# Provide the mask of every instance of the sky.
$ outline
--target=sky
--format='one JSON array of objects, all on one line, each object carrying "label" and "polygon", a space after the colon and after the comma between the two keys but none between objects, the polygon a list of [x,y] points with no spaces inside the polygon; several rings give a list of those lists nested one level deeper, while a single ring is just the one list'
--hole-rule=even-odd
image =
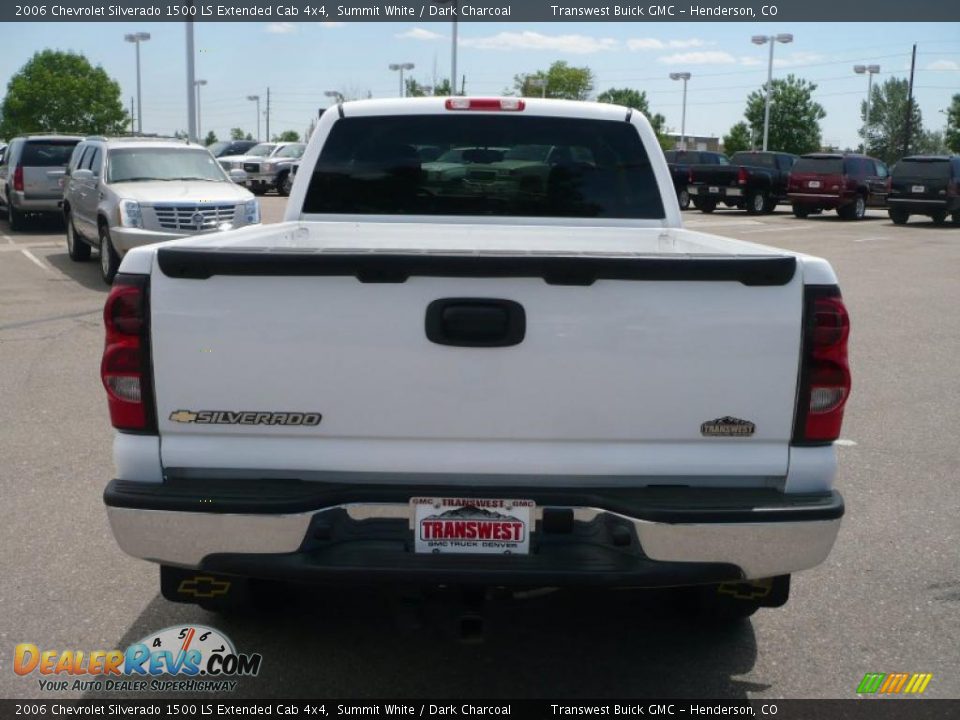
[{"label": "sky", "polygon": [[[652,111],[665,114],[668,129],[680,132],[683,83],[669,80],[669,72],[689,71],[686,133],[721,136],[743,116],[746,96],[766,80],[768,46],[751,45],[751,35],[793,33],[794,43],[776,45],[774,75],[795,74],[818,84],[814,97],[828,112],[821,124],[824,145],[856,147],[860,102],[866,97],[867,77],[853,73],[853,64],[880,64],[881,70],[873,82],[909,75],[911,44],[918,43],[915,90],[925,129],[943,129],[951,95],[960,91],[960,23],[571,23],[469,23],[459,24],[458,74],[466,76],[467,95],[495,95],[512,86],[512,76],[544,69],[557,59],[594,70],[596,94],[614,86],[646,91]],[[196,76],[208,81],[201,91],[201,133],[212,129],[221,139],[237,126],[256,135],[256,106],[246,96],[259,93],[263,112],[268,86],[271,94],[271,134],[288,129],[304,132],[319,107],[330,104],[323,91],[334,90],[353,96],[395,97],[399,91],[398,74],[387,67],[392,63],[414,62],[413,77],[426,85],[450,75],[450,23],[231,22],[195,24]],[[184,23],[0,23],[0,91],[33,53],[47,47],[80,52],[119,82],[126,108],[136,93],[135,46],[122,40],[125,33],[148,31],[153,37],[141,46],[144,132],[167,134],[187,127],[185,37]]]}]

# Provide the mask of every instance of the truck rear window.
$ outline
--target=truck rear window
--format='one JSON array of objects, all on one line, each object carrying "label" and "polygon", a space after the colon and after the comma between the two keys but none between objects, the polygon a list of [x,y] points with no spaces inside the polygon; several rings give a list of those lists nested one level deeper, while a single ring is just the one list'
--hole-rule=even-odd
[{"label": "truck rear window", "polygon": [[663,218],[664,211],[652,167],[636,129],[626,122],[564,118],[445,114],[437,115],[344,118],[337,121],[325,143],[306,194],[303,212],[310,214],[459,215],[607,218]]},{"label": "truck rear window", "polygon": [[67,141],[33,141],[25,143],[20,163],[26,167],[47,167],[66,166],[69,162],[74,149],[79,141],[74,139]]},{"label": "truck rear window", "polygon": [[828,157],[818,158],[802,157],[792,166],[792,173],[806,173],[829,174],[843,174],[843,158],[834,158]]},{"label": "truck rear window", "polygon": [[905,159],[898,162],[894,168],[893,174],[895,178],[912,177],[948,180],[951,174],[950,162],[946,159],[928,160],[907,160]]}]

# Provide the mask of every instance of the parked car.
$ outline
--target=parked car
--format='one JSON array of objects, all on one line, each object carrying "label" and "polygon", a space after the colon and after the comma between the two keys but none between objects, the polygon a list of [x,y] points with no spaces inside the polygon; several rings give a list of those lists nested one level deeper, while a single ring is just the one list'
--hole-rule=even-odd
[{"label": "parked car", "polygon": [[77,136],[59,135],[30,135],[13,138],[0,161],[0,202],[5,208],[11,230],[20,230],[24,228],[26,214],[31,213],[59,216],[66,168],[72,152],[81,139]]},{"label": "parked car", "polygon": [[705,213],[712,213],[720,201],[728,206],[746,210],[750,214],[772,213],[778,203],[786,201],[788,178],[798,156],[780,152],[745,151],[736,153],[730,159],[729,164],[704,164],[691,166],[689,174],[688,192],[695,207]]},{"label": "parked car", "polygon": [[888,181],[889,187],[887,200],[889,217],[896,224],[906,224],[912,214],[929,216],[935,224],[943,224],[950,214],[955,224],[960,224],[960,155],[948,156],[932,156],[924,155],[903,158],[894,165]]},{"label": "parked car", "polygon": [[[844,503],[833,487],[839,437],[851,380],[847,358],[849,320],[832,267],[824,259],[684,229],[663,155],[648,119],[626,107],[535,98],[425,98],[348,102],[322,115],[282,223],[140,248],[127,254],[105,306],[106,341],[100,369],[111,419],[117,468],[104,493],[109,522],[120,548],[159,565],[163,597],[227,610],[257,580],[525,587],[669,587],[711,619],[743,617],[787,602],[791,574],[821,564],[835,543]],[[512,150],[548,143],[596,162],[558,163],[538,190],[477,184],[460,196],[431,194],[415,147],[455,136],[458,146],[509,145],[508,153],[544,162],[548,154]]]},{"label": "parked car", "polygon": [[729,165],[729,159],[725,154],[711,151],[687,150],[671,150],[664,153],[677,195],[679,205],[682,210],[688,209],[690,205],[690,197],[687,186],[690,182],[690,167],[696,165]]},{"label": "parked car", "polygon": [[123,257],[131,248],[192,235],[212,233],[261,222],[259,201],[248,191],[232,182],[207,149],[180,140],[89,137],[77,145],[70,160],[66,185],[63,194],[63,212],[69,256],[76,261],[88,260],[92,247],[99,248],[101,274],[106,283],[111,283]]},{"label": "parked car", "polygon": [[246,160],[259,161],[268,156],[276,149],[277,143],[264,142],[257,144],[240,154],[232,155],[223,155],[217,158],[220,165],[227,171],[234,169],[243,169],[243,165]]},{"label": "parked car", "polygon": [[868,207],[886,208],[888,168],[881,160],[859,154],[813,153],[801,156],[791,173],[788,192],[794,215],[799,218],[805,218],[811,213],[833,208],[843,220],[859,220],[863,218]]},{"label": "parked car", "polygon": [[305,149],[306,145],[302,143],[281,143],[266,159],[255,161],[244,161],[243,168],[248,176],[243,184],[257,195],[261,195],[272,189],[282,196],[288,196],[292,185],[292,178],[290,174],[292,164],[301,157]]},{"label": "parked car", "polygon": [[249,140],[233,140],[229,141],[218,141],[206,147],[214,157],[242,155],[248,151],[257,144],[257,141]]},{"label": "parked car", "polygon": [[0,143],[0,165],[2,165],[3,159],[4,156],[7,148],[7,144],[5,143]]}]

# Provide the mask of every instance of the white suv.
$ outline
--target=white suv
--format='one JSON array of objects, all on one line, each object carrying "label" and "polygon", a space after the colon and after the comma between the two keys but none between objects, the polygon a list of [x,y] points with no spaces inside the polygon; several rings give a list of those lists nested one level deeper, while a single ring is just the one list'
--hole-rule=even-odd
[{"label": "white suv", "polygon": [[63,204],[68,250],[72,260],[88,260],[92,246],[100,249],[101,272],[105,282],[111,283],[124,254],[134,247],[201,233],[215,232],[261,222],[259,201],[247,190],[233,183],[209,151],[202,147],[179,140],[138,138],[114,139],[90,137],[76,145],[67,170]]}]

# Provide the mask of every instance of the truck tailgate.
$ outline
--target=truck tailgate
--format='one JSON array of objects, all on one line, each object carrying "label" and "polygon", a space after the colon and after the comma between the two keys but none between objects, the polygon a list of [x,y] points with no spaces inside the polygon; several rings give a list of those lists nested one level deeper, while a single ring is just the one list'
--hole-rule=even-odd
[{"label": "truck tailgate", "polygon": [[[803,285],[796,258],[760,247],[679,230],[624,228],[484,227],[477,229],[399,223],[379,235],[375,224],[289,224],[234,233],[229,246],[178,244],[159,249],[151,280],[153,359],[163,466],[304,478],[315,472],[475,473],[496,484],[499,473],[550,474],[607,477],[607,482],[763,485],[786,475],[798,371]],[[441,344],[428,338],[428,307],[439,299],[508,300],[521,306],[526,323],[521,341],[498,347]]]}]

